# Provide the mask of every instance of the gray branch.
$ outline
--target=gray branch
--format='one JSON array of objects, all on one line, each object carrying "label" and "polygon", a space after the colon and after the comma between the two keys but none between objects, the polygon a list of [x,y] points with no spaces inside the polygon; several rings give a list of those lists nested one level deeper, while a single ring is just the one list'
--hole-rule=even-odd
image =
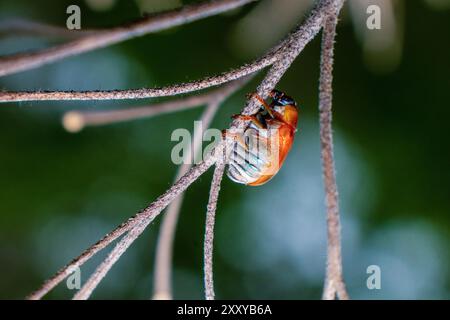
[{"label": "gray branch", "polygon": [[74,299],[88,299],[92,292],[114,264],[128,248],[154,219],[157,216],[177,197],[182,193],[210,167],[215,163],[215,157],[210,157],[191,169],[170,188],[162,195],[158,199],[152,203],[135,217],[133,226],[125,236],[119,242],[103,262],[99,265],[95,271],[79,291],[75,294]]},{"label": "gray branch", "polygon": [[[222,180],[225,168],[225,156],[219,158],[216,164],[211,184],[209,199],[207,209],[205,228],[204,247],[204,276],[205,296],[206,300],[214,300],[215,295],[214,291],[213,276],[213,248],[214,232],[215,218],[221,182]],[[219,152],[224,153],[221,149]]]},{"label": "gray branch", "polygon": [[341,242],[340,237],[340,225],[337,182],[336,182],[332,127],[332,99],[333,61],[334,45],[338,15],[344,1],[336,1],[336,6],[330,11],[323,28],[321,56],[319,92],[320,132],[322,166],[323,176],[325,187],[327,214],[327,231],[328,236],[327,263],[323,299],[334,299],[337,293],[338,299],[347,299],[349,298],[345,288],[342,272]]},{"label": "gray branch", "polygon": [[[0,91],[0,102],[38,101],[85,100],[141,99],[177,95],[197,91],[226,83],[254,73],[267,67],[273,65],[270,71],[257,90],[260,96],[267,97],[269,91],[277,84],[281,77],[288,68],[292,62],[309,42],[315,37],[322,27],[323,20],[333,3],[331,0],[321,0],[313,10],[310,16],[303,25],[301,24],[281,42],[270,50],[263,56],[250,63],[219,75],[205,78],[201,80],[167,86],[159,88],[149,88],[118,90],[82,91]],[[256,102],[251,102],[249,106],[244,110],[244,114],[253,114],[257,108]]]},{"label": "gray branch", "polygon": [[53,47],[34,52],[20,53],[2,57],[0,59],[0,76],[3,76],[27,70],[60,60],[67,57],[83,53],[111,45],[154,32],[185,24],[201,19],[228,11],[244,5],[255,0],[217,0],[215,1],[207,1],[196,4],[184,6],[182,8],[168,11],[142,19],[133,23],[109,29],[82,37],[78,39]]},{"label": "gray branch", "polygon": [[78,132],[88,126],[98,126],[139,119],[148,118],[164,114],[177,112],[193,108],[210,103],[210,102],[224,99],[234,92],[236,89],[248,81],[249,77],[245,77],[229,83],[214,90],[201,94],[184,97],[150,105],[113,110],[87,111],[69,111],[64,114],[62,121],[64,128],[70,132]]}]

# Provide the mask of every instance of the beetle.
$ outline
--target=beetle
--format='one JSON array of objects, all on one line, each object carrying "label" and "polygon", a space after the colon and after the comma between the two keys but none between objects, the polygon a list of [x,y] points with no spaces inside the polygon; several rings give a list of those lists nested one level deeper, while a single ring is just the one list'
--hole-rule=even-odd
[{"label": "beetle", "polygon": [[293,99],[282,92],[277,90],[272,90],[268,96],[273,100],[268,105],[265,100],[255,93],[249,96],[258,100],[261,105],[261,109],[256,114],[248,116],[240,114],[233,116],[234,119],[238,118],[242,120],[247,120],[249,123],[244,130],[243,135],[234,134],[230,134],[233,138],[230,157],[228,164],[227,175],[234,182],[251,186],[260,186],[267,182],[279,171],[291,148],[294,140],[298,119],[298,109],[297,104]]}]

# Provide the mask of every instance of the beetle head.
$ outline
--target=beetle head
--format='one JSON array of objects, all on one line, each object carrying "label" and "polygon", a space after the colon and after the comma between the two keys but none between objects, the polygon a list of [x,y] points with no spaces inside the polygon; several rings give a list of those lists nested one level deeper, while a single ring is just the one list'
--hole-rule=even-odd
[{"label": "beetle head", "polygon": [[279,106],[293,105],[296,106],[296,103],[293,98],[292,98],[288,96],[284,93],[278,90],[275,89],[271,91],[271,92],[269,95],[273,100],[274,103]]}]

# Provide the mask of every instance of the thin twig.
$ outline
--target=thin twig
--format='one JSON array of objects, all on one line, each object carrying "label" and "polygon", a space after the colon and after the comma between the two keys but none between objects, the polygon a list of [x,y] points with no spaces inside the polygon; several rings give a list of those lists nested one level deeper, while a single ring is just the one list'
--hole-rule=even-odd
[{"label": "thin twig", "polygon": [[[298,25],[282,43],[282,44],[278,50],[277,59],[269,70],[266,76],[257,88],[258,95],[266,99],[270,92],[276,85],[287,70],[306,45],[315,37],[322,28],[324,19],[334,4],[334,0],[320,0],[312,10],[309,16],[305,22]],[[259,108],[259,104],[257,100],[251,98],[242,113],[248,115],[254,114]]]},{"label": "thin twig", "polygon": [[[154,286],[152,300],[173,300],[172,285],[172,266],[173,252],[172,248],[175,234],[170,231],[176,230],[179,215],[184,198],[184,194],[182,194],[172,202],[168,207],[164,215],[164,219],[161,224],[158,239],[155,260],[155,268],[153,278]],[[178,169],[177,177],[185,172],[192,165],[188,164],[184,164]]]},{"label": "thin twig", "polygon": [[74,297],[74,299],[87,299],[99,283],[114,264],[126,250],[154,219],[157,216],[166,208],[168,204],[181,194],[209,168],[215,163],[215,157],[211,156],[192,168],[169,189],[155,201],[137,215],[139,216],[133,220],[138,221],[123,239],[122,238],[104,261],[100,265]]},{"label": "thin twig", "polygon": [[181,111],[204,105],[212,101],[219,100],[223,97],[227,97],[248,78],[244,78],[232,82],[219,88],[203,94],[186,97],[146,106],[129,108],[116,110],[86,111],[69,111],[64,114],[62,121],[64,128],[70,132],[77,132],[88,126],[97,126],[138,119],[153,117],[159,115]]},{"label": "thin twig", "polygon": [[[156,251],[154,278],[154,288],[153,299],[158,300],[169,300],[173,299],[172,286],[172,269],[173,247],[174,237],[180,211],[184,196],[184,192],[172,202],[168,207],[164,215],[160,228]],[[203,123],[207,128],[218,108],[220,103],[213,103],[208,105],[201,118]],[[203,132],[196,132],[193,138],[193,151],[191,155],[191,150],[186,151],[185,160],[198,153],[201,152],[201,145]],[[190,161],[184,161],[177,174],[176,180],[191,168]]]},{"label": "thin twig", "polygon": [[214,233],[215,217],[221,182],[222,180],[225,168],[225,159],[224,157],[216,162],[215,168],[211,184],[209,199],[207,210],[205,227],[204,250],[204,274],[205,296],[205,300],[214,300],[215,295],[214,291],[213,272],[213,247]]},{"label": "thin twig", "polygon": [[56,101],[79,100],[112,100],[135,99],[141,99],[159,97],[172,96],[197,91],[226,83],[243,77],[265,68],[275,62],[278,58],[277,51],[268,54],[250,64],[244,65],[236,69],[221,74],[217,76],[209,77],[196,81],[178,84],[157,88],[149,88],[118,90],[94,91],[0,91],[0,103],[9,102],[32,101]]},{"label": "thin twig", "polygon": [[[169,300],[173,298],[172,287],[172,267],[173,245],[177,223],[183,200],[184,194],[182,194],[173,201],[168,207],[164,215],[160,228],[156,251],[154,278],[154,288],[153,299],[158,300]],[[227,86],[228,90],[221,89],[219,94],[209,95],[210,102],[201,117],[202,125],[204,129],[208,128],[221,103],[233,93],[251,79],[249,78],[244,78],[243,81],[236,81]],[[195,132],[193,139],[193,155],[201,153],[201,149],[203,132]],[[179,168],[176,179],[177,180],[189,170],[191,166],[190,161],[183,161],[183,163]],[[185,160],[191,157],[191,152],[189,149],[184,156]]]},{"label": "thin twig", "polygon": [[204,18],[231,10],[256,0],[218,0],[216,1],[207,1],[197,4],[183,6],[182,8],[160,13],[130,24],[113,28],[60,45],[35,52],[14,54],[0,58],[0,76],[3,76],[38,67],[48,63],[54,62],[63,58],[86,52],[121,42],[136,37],[192,22]]},{"label": "thin twig", "polygon": [[[333,3],[331,0],[321,0],[312,12],[310,16],[305,23],[301,24],[279,44],[275,46],[264,55],[251,63],[213,77],[208,77],[201,80],[173,85],[159,88],[149,88],[118,90],[94,91],[0,91],[0,102],[37,101],[72,100],[101,100],[124,99],[140,99],[176,95],[200,90],[215,86],[235,80],[254,73],[273,64],[272,70],[258,88],[259,95],[265,98],[279,80],[282,74],[287,70],[294,59],[311,40],[315,37],[322,27],[323,20]],[[254,114],[258,107],[256,102],[252,102],[245,114]]]},{"label": "thin twig", "polygon": [[335,8],[329,12],[329,16],[326,20],[323,28],[320,73],[319,96],[320,130],[322,166],[326,195],[328,242],[327,255],[327,265],[325,282],[323,295],[323,299],[334,299],[337,293],[338,299],[349,299],[348,295],[346,291],[342,273],[342,266],[339,211],[338,200],[338,193],[335,172],[335,167],[333,146],[332,123],[332,80],[334,43],[336,31],[337,19],[342,4],[338,0]]},{"label": "thin twig", "polygon": [[98,285],[105,276],[110,269],[121,256],[129,247],[139,236],[145,229],[161,211],[161,209],[152,210],[151,216],[147,219],[129,231],[119,242],[116,246],[107,257],[100,265],[83,286],[78,292],[74,295],[73,300],[85,300],[89,298],[93,291]]}]

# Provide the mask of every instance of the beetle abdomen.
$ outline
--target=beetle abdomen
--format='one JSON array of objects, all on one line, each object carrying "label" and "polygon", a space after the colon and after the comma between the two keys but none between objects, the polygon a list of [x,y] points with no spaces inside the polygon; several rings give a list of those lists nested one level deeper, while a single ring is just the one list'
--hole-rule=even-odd
[{"label": "beetle abdomen", "polygon": [[228,165],[227,175],[232,181],[243,184],[249,185],[261,179],[265,174],[267,170],[272,164],[271,147],[267,129],[256,129],[249,127],[246,131],[242,139],[238,139],[234,142]]}]

